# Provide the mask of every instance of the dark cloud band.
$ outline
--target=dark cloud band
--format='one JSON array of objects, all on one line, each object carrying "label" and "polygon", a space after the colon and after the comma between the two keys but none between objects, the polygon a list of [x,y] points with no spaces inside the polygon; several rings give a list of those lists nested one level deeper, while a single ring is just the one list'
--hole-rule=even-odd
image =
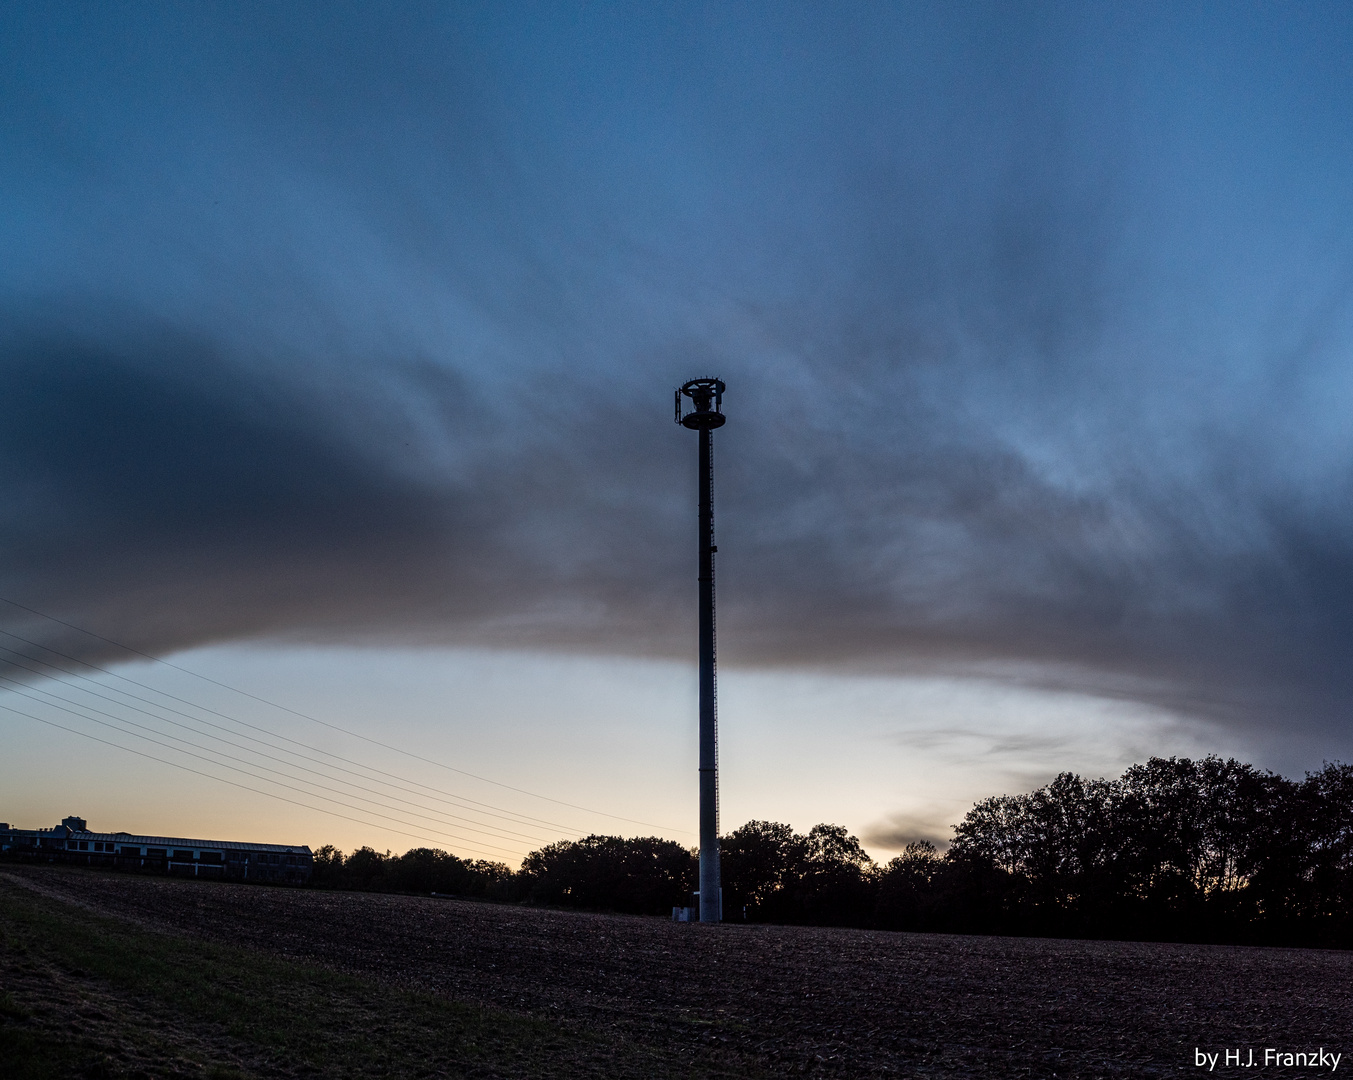
[{"label": "dark cloud band", "polygon": [[[216,17],[149,10],[104,17],[173,66],[118,67],[113,46],[30,11],[11,42],[13,154],[0,179],[12,216],[0,355],[2,592],[152,652],[248,636],[437,641],[687,656],[692,612],[693,448],[665,418],[671,385],[709,369],[727,379],[729,426],[720,433],[721,656],[729,663],[978,672],[1150,701],[1229,722],[1343,727],[1353,696],[1353,535],[1347,381],[1349,237],[1328,225],[1352,162],[1282,128],[1286,98],[1347,100],[1335,76],[1273,86],[1259,105],[1229,81],[1226,49],[1258,68],[1319,44],[1247,23],[1206,72],[1171,52],[1160,89],[1140,68],[1180,28],[1149,20],[1116,29],[1053,16],[886,15],[706,25],[703,16],[520,23],[500,13],[425,9],[411,26],[296,7],[274,34],[240,34]],[[1217,140],[1217,161],[1184,154],[1201,133]]]}]

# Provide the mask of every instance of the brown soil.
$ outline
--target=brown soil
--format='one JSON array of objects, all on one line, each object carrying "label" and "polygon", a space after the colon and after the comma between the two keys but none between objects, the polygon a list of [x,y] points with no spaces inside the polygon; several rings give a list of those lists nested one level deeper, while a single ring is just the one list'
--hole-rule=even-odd
[{"label": "brown soil", "polygon": [[[561,912],[428,898],[314,891],[151,878],[58,869],[5,869],[34,888],[143,925],[261,949],[374,979],[623,1036],[672,1056],[695,1053],[734,1068],[857,1076],[1132,1077],[1195,1072],[1195,1048],[1219,1054],[1228,1049],[1303,1051],[1320,1047],[1341,1054],[1340,1068],[1353,1069],[1353,954],[1310,950],[926,935],[789,927],[680,924],[649,918]],[[1284,1077],[1327,1075],[1326,1067],[1272,1069]],[[1220,1061],[1213,1073],[1240,1074]]]},{"label": "brown soil", "polygon": [[[243,1068],[257,1068],[267,1064],[223,1032],[183,1024],[176,1018],[156,1015],[108,989],[83,971],[69,972],[58,965],[29,957],[5,957],[6,965],[0,980],[7,1019],[20,1018],[67,1052],[48,1065],[54,1075],[76,1075],[94,1080],[123,1076],[204,1077],[203,1061],[226,1060]],[[10,1077],[4,1051],[0,1048],[0,1078]],[[238,1072],[219,1068],[205,1075],[235,1077]]]}]

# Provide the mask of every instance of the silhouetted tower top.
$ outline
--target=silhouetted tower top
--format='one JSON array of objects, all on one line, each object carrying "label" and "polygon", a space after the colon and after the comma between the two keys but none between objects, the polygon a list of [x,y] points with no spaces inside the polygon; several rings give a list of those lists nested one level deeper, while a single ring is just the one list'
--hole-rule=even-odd
[{"label": "silhouetted tower top", "polygon": [[[688,381],[676,392],[675,399],[676,418],[677,422],[693,430],[705,429],[710,430],[723,426],[727,419],[721,413],[722,396],[726,388],[722,380],[715,378],[701,378]],[[693,406],[693,412],[682,415],[682,396],[690,398]]]}]

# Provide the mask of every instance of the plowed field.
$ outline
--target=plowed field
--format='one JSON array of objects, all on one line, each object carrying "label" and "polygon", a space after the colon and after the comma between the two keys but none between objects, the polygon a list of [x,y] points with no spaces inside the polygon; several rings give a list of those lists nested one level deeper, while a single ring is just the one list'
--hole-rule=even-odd
[{"label": "plowed field", "polygon": [[1195,1054],[1254,1050],[1256,1068],[1227,1068],[1221,1056],[1212,1075],[1329,1075],[1329,1065],[1258,1068],[1264,1051],[1341,1053],[1338,1071],[1353,1070],[1353,954],[1305,950],[946,936],[764,926],[676,924],[653,918],[571,913],[420,897],[325,892],[51,869],[6,867],[29,886],[141,925],[319,964],[367,979],[542,1018],[658,1051],[671,1062],[684,1056],[738,1072],[787,1072],[850,1076],[1131,1077],[1203,1073]]}]

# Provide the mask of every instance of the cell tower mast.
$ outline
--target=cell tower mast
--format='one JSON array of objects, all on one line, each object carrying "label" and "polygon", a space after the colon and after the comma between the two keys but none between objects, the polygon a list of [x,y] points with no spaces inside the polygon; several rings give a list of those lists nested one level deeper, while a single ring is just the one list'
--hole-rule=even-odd
[{"label": "cell tower mast", "polygon": [[[699,918],[701,922],[721,922],[721,882],[718,814],[716,672],[714,521],[712,497],[713,479],[712,432],[727,421],[720,411],[725,384],[717,378],[701,378],[685,382],[675,394],[676,422],[699,433],[699,789],[700,800],[699,851]],[[691,411],[683,413],[683,397],[690,399]]]}]

